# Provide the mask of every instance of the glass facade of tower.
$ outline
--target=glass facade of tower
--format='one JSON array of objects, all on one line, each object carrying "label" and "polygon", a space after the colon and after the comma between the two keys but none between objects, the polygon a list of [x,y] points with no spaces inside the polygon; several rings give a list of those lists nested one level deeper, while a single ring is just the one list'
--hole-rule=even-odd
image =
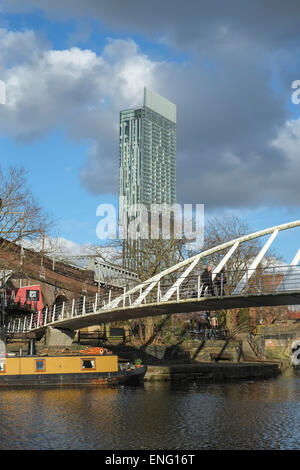
[{"label": "glass facade of tower", "polygon": [[[150,210],[152,204],[164,204],[171,205],[176,202],[176,106],[164,98],[145,88],[144,101],[144,106],[140,108],[121,111],[120,116],[120,150],[119,173],[119,209],[127,210],[132,205],[138,203],[143,204]],[[121,197],[123,202],[121,206]]]},{"label": "glass facade of tower", "polygon": [[173,205],[176,201],[176,123],[150,108],[145,106],[139,109],[133,109],[121,111],[120,116],[120,150],[119,173],[119,196],[123,196],[127,208],[134,203],[143,203],[149,208],[152,203]]}]

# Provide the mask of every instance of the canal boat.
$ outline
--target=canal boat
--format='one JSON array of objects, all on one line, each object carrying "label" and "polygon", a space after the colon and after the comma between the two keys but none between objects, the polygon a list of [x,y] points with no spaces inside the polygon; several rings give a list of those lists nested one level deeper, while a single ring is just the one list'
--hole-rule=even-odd
[{"label": "canal boat", "polygon": [[52,355],[8,355],[0,360],[0,387],[9,386],[27,386],[31,387],[40,386],[92,385],[97,386],[134,385],[138,385],[142,383],[147,369],[147,366],[139,365],[122,364],[118,362],[118,356],[102,348],[93,348],[80,351],[77,353],[64,353]]}]

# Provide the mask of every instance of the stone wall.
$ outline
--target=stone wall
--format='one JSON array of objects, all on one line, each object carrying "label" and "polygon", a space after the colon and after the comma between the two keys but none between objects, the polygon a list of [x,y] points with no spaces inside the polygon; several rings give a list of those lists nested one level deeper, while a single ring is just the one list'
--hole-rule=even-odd
[{"label": "stone wall", "polygon": [[258,333],[255,337],[256,341],[260,343],[261,347],[264,352],[266,359],[289,359],[291,356],[291,344],[296,338],[300,338],[300,324],[297,322],[289,322],[282,324],[278,324],[263,326],[258,327]]},{"label": "stone wall", "polygon": [[[156,359],[169,361],[178,360],[189,362],[211,362],[210,353],[219,353],[222,349],[225,343],[225,340],[207,340],[204,342],[196,340],[194,341],[188,341],[184,342],[179,345],[168,346],[158,345],[150,345],[145,350],[146,354]],[[232,361],[239,361],[240,343],[230,341],[223,353],[232,355]]]},{"label": "stone wall", "polygon": [[279,375],[281,371],[281,364],[271,363],[209,363],[197,363],[193,364],[180,364],[164,366],[159,365],[148,366],[144,381],[187,381],[196,380],[208,382],[221,382],[234,380],[257,379],[263,379],[275,377]]}]

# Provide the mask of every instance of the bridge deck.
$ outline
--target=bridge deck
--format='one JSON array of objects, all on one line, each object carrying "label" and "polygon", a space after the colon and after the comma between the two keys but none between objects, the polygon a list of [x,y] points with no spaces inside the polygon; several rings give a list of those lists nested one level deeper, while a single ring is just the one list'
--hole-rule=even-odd
[{"label": "bridge deck", "polygon": [[34,331],[42,331],[48,326],[52,326],[58,328],[65,328],[73,330],[81,329],[90,326],[116,321],[124,321],[132,319],[168,314],[195,312],[227,309],[257,307],[258,306],[270,306],[291,305],[300,304],[300,290],[294,291],[262,294],[240,295],[234,295],[219,297],[209,297],[185,299],[156,303],[144,304],[134,307],[132,306],[120,307],[110,310],[104,310],[75,317],[62,319],[34,329]]}]

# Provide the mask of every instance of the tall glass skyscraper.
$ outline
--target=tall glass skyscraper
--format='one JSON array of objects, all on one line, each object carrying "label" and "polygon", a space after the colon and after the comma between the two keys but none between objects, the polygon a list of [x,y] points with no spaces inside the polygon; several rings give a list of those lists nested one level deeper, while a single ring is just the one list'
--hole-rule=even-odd
[{"label": "tall glass skyscraper", "polygon": [[[149,211],[152,204],[164,204],[171,205],[176,202],[176,105],[145,87],[144,92],[144,102],[142,107],[121,111],[120,116],[120,150],[119,173],[119,210],[126,210],[135,203],[144,204]],[[129,264],[125,261],[125,265]]]}]

